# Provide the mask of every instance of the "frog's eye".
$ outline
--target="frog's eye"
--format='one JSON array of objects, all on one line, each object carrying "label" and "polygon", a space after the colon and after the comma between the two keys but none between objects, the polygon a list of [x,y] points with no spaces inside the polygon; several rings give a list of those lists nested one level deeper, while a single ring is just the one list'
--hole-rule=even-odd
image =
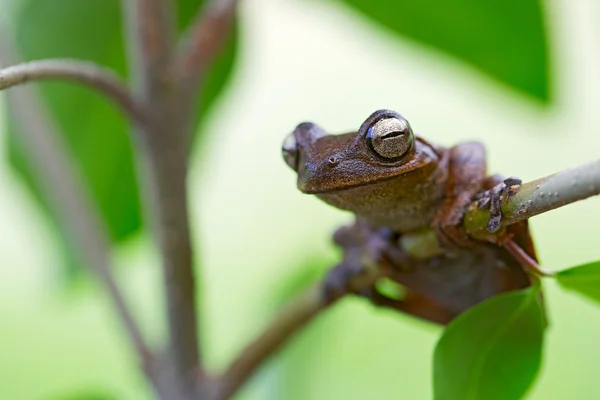
[{"label": "frog's eye", "polygon": [[297,170],[298,158],[298,146],[296,138],[294,133],[290,133],[284,140],[282,147],[282,154],[285,161],[292,169]]},{"label": "frog's eye", "polygon": [[405,118],[391,117],[378,120],[368,128],[366,137],[369,147],[379,156],[389,160],[396,160],[402,157],[412,149],[414,140],[412,130]]}]

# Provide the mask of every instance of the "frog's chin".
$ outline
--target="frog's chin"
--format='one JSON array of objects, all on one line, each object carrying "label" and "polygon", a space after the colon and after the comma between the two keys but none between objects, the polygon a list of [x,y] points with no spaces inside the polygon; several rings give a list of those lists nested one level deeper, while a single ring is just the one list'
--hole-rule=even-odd
[{"label": "frog's chin", "polygon": [[318,182],[315,180],[310,179],[310,177],[303,176],[299,176],[297,187],[300,191],[306,194],[313,194],[317,195],[331,193],[344,192],[352,189],[376,185],[384,181],[394,180],[398,176],[393,176],[386,178],[373,179],[372,181],[362,181],[354,183],[350,181],[332,182]]}]

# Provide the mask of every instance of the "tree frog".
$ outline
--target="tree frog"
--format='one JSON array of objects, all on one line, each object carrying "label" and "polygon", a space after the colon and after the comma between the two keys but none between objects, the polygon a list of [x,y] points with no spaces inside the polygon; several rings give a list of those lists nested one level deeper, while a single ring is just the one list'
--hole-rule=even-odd
[{"label": "tree frog", "polygon": [[[520,262],[506,248],[496,244],[471,240],[459,227],[467,206],[483,191],[479,198],[481,204],[491,206],[490,231],[496,229],[499,219],[499,200],[504,193],[501,188],[520,182],[514,177],[504,183],[496,176],[487,176],[484,145],[477,142],[463,143],[448,149],[431,143],[415,134],[407,120],[395,111],[379,110],[370,115],[355,132],[331,136],[317,125],[309,122],[302,123],[283,141],[283,158],[297,174],[297,185],[301,192],[315,195],[329,205],[355,213],[356,223],[339,231],[334,238],[348,254],[376,238],[382,246],[381,256],[389,266],[386,276],[404,286],[405,291],[402,299],[391,299],[379,292],[375,285],[366,295],[377,304],[393,304],[402,311],[430,321],[445,324],[463,311],[496,294],[529,286],[532,281]],[[510,226],[504,237],[509,237],[535,261],[535,253],[526,222]],[[334,289],[346,284],[352,273],[360,274],[360,269],[350,261],[341,265],[349,271],[334,270],[326,280],[325,288]]]}]

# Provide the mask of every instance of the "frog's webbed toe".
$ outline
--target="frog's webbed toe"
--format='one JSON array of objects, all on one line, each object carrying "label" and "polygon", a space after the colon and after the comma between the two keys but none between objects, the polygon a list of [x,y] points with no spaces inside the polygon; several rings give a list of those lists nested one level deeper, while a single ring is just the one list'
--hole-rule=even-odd
[{"label": "frog's webbed toe", "polygon": [[480,209],[489,208],[490,212],[490,219],[488,222],[487,228],[489,232],[493,233],[497,232],[500,227],[502,218],[501,207],[501,201],[504,195],[509,197],[517,193],[523,180],[513,176],[505,179],[495,175],[488,178],[488,187],[492,187],[476,196],[476,200],[478,200],[478,206]]}]

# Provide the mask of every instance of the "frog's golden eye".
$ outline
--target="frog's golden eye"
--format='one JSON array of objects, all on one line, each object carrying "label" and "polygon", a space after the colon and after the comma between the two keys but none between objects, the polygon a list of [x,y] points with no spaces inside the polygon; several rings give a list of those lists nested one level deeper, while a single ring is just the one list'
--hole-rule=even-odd
[{"label": "frog's golden eye", "polygon": [[366,139],[371,149],[379,156],[389,160],[396,160],[402,157],[412,149],[414,140],[412,129],[408,123],[404,118],[392,117],[380,119],[373,124],[368,128]]}]

